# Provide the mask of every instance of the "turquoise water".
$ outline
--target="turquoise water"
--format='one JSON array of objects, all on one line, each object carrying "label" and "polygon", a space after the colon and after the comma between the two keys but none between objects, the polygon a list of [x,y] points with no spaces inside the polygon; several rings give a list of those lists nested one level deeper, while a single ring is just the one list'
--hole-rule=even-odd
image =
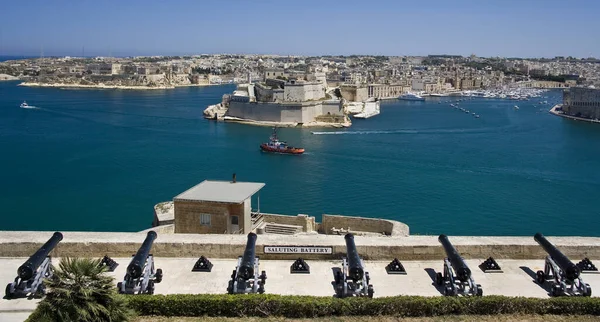
[{"label": "turquoise water", "polygon": [[[150,227],[154,204],[167,200],[205,179],[229,180],[234,171],[239,181],[255,181],[267,183],[260,195],[261,211],[294,215],[301,213],[319,217],[323,213],[396,219],[408,224],[415,234],[486,235],[533,235],[537,230],[547,235],[580,235],[599,236],[600,164],[600,126],[562,119],[546,113],[550,106],[534,106],[535,101],[523,102],[478,99],[460,102],[460,106],[480,114],[479,119],[432,99],[427,102],[384,101],[381,114],[368,120],[356,120],[350,129],[280,129],[280,137],[293,145],[307,148],[306,155],[299,156],[262,154],[257,147],[270,135],[270,128],[212,122],[202,119],[202,110],[232,90],[232,86],[151,91],[72,90],[18,87],[15,82],[0,82],[0,203],[2,210],[1,230],[36,230],[137,231]],[[18,106],[24,99],[37,109],[22,109]],[[553,92],[545,100],[557,102],[561,92]]]}]

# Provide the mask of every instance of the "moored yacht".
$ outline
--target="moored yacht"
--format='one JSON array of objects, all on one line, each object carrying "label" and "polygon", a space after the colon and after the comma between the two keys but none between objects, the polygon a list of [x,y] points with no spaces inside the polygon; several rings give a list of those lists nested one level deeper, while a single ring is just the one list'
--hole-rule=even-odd
[{"label": "moored yacht", "polygon": [[398,99],[402,100],[417,101],[423,101],[426,100],[422,97],[416,94],[411,93],[407,93],[398,97]]}]

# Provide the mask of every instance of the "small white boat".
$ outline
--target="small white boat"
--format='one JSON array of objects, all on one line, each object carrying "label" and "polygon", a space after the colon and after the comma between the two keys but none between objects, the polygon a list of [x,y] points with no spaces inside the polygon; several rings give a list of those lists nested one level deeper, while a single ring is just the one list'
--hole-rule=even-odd
[{"label": "small white boat", "polygon": [[25,102],[21,103],[20,107],[23,108],[27,108],[31,107],[26,103],[28,102],[24,101]]},{"label": "small white boat", "polygon": [[402,100],[417,101],[425,101],[425,98],[422,97],[416,94],[411,93],[407,93],[398,97],[398,99]]},{"label": "small white boat", "polygon": [[514,107],[517,111],[519,108],[516,104]]},{"label": "small white boat", "polygon": [[480,116],[479,115],[475,115],[475,118],[479,118]]}]

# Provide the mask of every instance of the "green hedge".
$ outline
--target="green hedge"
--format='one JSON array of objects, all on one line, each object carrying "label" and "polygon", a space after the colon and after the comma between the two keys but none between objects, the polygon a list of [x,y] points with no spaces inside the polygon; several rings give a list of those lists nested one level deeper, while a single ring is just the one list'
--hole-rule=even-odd
[{"label": "green hedge", "polygon": [[181,295],[150,295],[128,296],[129,305],[140,315],[175,316],[221,316],[225,317],[266,316],[274,316],[292,318],[305,318],[331,316],[374,316],[378,315],[412,317],[448,315],[539,314],[570,315],[600,315],[600,298],[589,298],[585,297],[540,299],[534,298],[491,296],[464,298],[460,297],[429,297],[407,296],[376,298],[351,298],[341,299],[329,297],[262,295],[194,295],[185,294]]}]

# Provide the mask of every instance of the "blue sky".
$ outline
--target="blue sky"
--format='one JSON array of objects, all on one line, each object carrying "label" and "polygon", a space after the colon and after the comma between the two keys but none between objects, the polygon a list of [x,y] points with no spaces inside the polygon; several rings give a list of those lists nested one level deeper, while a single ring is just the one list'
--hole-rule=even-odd
[{"label": "blue sky", "polygon": [[552,57],[557,56],[600,57],[600,0],[481,0],[477,1],[465,0],[444,1],[434,0],[411,1],[391,0],[302,1],[238,0],[155,1],[125,0],[29,0],[15,1],[5,0],[0,7],[0,55],[39,55],[43,46],[44,55],[81,55],[83,47],[86,55],[170,55],[212,53],[253,53],[293,55],[342,55],[361,54],[395,55],[459,54],[464,55],[520,57]]}]

